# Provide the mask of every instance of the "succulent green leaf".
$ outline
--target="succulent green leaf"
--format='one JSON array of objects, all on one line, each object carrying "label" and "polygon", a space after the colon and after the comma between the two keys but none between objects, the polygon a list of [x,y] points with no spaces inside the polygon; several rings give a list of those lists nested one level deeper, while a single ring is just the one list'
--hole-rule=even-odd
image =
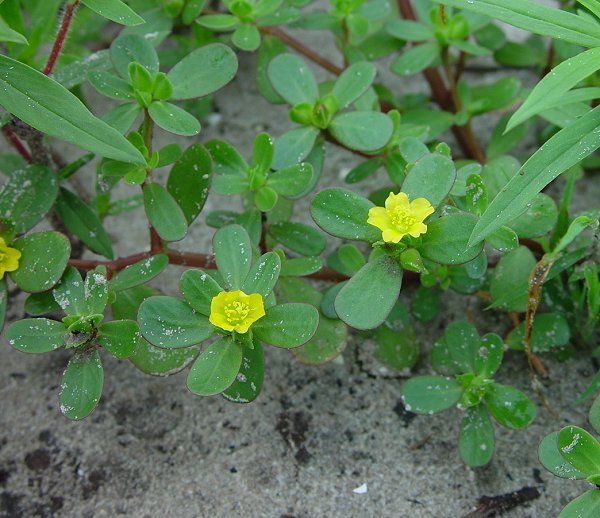
[{"label": "succulent green leaf", "polygon": [[340,319],[350,326],[359,329],[373,329],[384,321],[396,303],[399,295],[402,281],[402,270],[395,260],[386,255],[382,255],[365,264],[340,291],[335,300],[335,310]]},{"label": "succulent green leaf", "polygon": [[205,148],[198,144],[193,144],[188,148],[171,169],[167,182],[167,190],[177,202],[184,214],[188,225],[192,223],[202,210],[208,196],[211,179],[211,171],[212,167],[210,155]]},{"label": "succulent green leaf", "polygon": [[161,128],[173,134],[185,136],[192,136],[198,134],[201,128],[199,121],[192,115],[186,111],[171,103],[160,101],[154,101],[149,106],[148,111],[153,121]]},{"label": "succulent green leaf", "polygon": [[596,488],[589,490],[576,498],[567,505],[561,512],[557,518],[595,518],[600,512],[600,490]]},{"label": "succulent green leaf", "polygon": [[128,26],[138,25],[145,23],[143,18],[138,15],[128,6],[120,0],[81,0],[83,4],[103,17],[120,24]]},{"label": "succulent green leaf", "polygon": [[166,349],[185,347],[201,343],[214,334],[214,328],[206,316],[199,314],[184,301],[172,297],[162,296],[154,296],[144,300],[140,306],[138,316],[138,321],[142,335],[152,344]]},{"label": "succulent green leaf", "polygon": [[240,370],[243,357],[241,344],[228,337],[223,337],[209,346],[196,360],[189,372],[187,380],[188,389],[195,394],[205,396],[214,395],[222,392],[233,384]]},{"label": "succulent green leaf", "polygon": [[221,286],[208,274],[200,270],[187,270],[182,275],[179,284],[179,288],[185,300],[193,309],[206,316],[210,315],[211,300],[223,290]]},{"label": "succulent green leaf", "polygon": [[266,343],[276,347],[287,348],[291,348],[299,346],[305,343],[312,338],[317,328],[319,321],[319,313],[312,305],[300,303],[289,303],[277,305],[266,310],[266,315],[253,324],[252,329],[256,338]]},{"label": "succulent green leaf", "polygon": [[281,195],[287,197],[294,198],[304,193],[311,182],[313,175],[313,168],[311,164],[304,162],[302,163],[289,166],[272,173],[268,176],[267,185]]},{"label": "succulent green leaf", "polygon": [[11,324],[6,331],[6,338],[9,344],[16,349],[22,352],[29,353],[43,353],[51,351],[64,346],[64,337],[67,332],[66,325],[58,321],[42,318],[36,318],[34,319],[22,319]]},{"label": "succulent green leaf", "polygon": [[285,222],[278,222],[268,226],[268,233],[278,242],[289,249],[305,256],[317,256],[322,253],[326,245],[326,241],[322,234],[313,228],[301,223]]},{"label": "succulent green leaf", "polygon": [[70,253],[70,244],[68,239],[60,233],[52,231],[46,231],[27,235],[14,241],[11,246],[21,251],[22,255],[17,270],[9,274],[12,280],[23,290],[32,293],[46,291],[50,289],[58,282],[66,268]]},{"label": "succulent green leaf", "polygon": [[340,110],[347,107],[365,93],[370,86],[374,79],[376,74],[376,67],[371,63],[364,61],[354,63],[343,71],[335,82],[333,87],[331,93],[337,100]]},{"label": "succulent green leaf", "polygon": [[262,346],[256,339],[253,343],[253,348],[243,347],[241,365],[239,371],[233,384],[223,391],[223,397],[229,401],[239,403],[249,403],[256,399],[260,393],[263,384],[264,360]]},{"label": "succulent green leaf", "polygon": [[404,52],[391,63],[391,71],[401,76],[413,75],[423,70],[431,65],[438,56],[440,52],[440,46],[435,42],[429,42],[415,46]]},{"label": "succulent green leaf", "polygon": [[168,257],[164,254],[159,254],[145,258],[135,263],[116,273],[111,279],[109,285],[113,291],[122,291],[139,285],[144,284],[159,275],[169,263]]},{"label": "succulent green leaf", "polygon": [[314,197],[311,203],[311,215],[318,226],[328,233],[337,237],[360,241],[374,242],[381,239],[381,231],[367,223],[369,209],[375,206],[372,202],[346,189],[335,188],[322,190]]},{"label": "succulent green leaf", "polygon": [[182,239],[186,235],[188,226],[186,218],[181,208],[173,197],[162,185],[155,183],[147,183],[143,188],[144,204],[147,216],[151,224],[155,229],[161,238],[167,241],[177,241]]},{"label": "succulent green leaf", "polygon": [[206,96],[216,91],[231,81],[237,72],[238,63],[235,53],[227,46],[220,43],[211,43],[193,51],[173,67],[167,76],[174,88],[172,99],[188,99]]},{"label": "succulent green leaf", "polygon": [[483,242],[472,246],[467,245],[469,238],[477,222],[477,217],[464,213],[458,213],[444,216],[428,224],[427,232],[422,237],[422,242],[417,248],[421,255],[425,258],[441,264],[462,264],[470,261],[479,255],[483,248]]},{"label": "succulent green leaf", "polygon": [[312,150],[319,132],[319,129],[309,126],[305,126],[292,129],[276,139],[272,167],[277,170],[280,170],[299,163],[307,159]]},{"label": "succulent green leaf", "polygon": [[498,422],[505,427],[518,429],[527,426],[534,418],[536,414],[536,408],[532,402],[521,392],[514,387],[497,383],[493,383],[485,397],[485,401],[489,411]]},{"label": "succulent green leaf", "polygon": [[231,290],[239,289],[250,271],[252,259],[252,248],[249,236],[245,229],[239,225],[229,225],[218,230],[215,234],[213,240],[213,247],[216,261],[219,272],[222,276],[227,288]]},{"label": "succulent green leaf", "polygon": [[600,474],[600,445],[596,439],[585,430],[579,427],[570,425],[563,428],[559,431],[557,438],[557,446],[562,457],[570,463],[574,468],[582,473],[587,477]]},{"label": "succulent green leaf", "polygon": [[14,223],[14,230],[18,235],[28,230],[40,221],[53,205],[58,193],[58,186],[55,173],[49,168],[39,165],[29,165],[24,168],[13,171],[0,190],[0,217],[11,219]]},{"label": "succulent green leaf", "polygon": [[402,184],[402,192],[405,192],[411,200],[422,197],[426,199],[431,203],[433,207],[437,207],[448,195],[456,179],[456,173],[453,161],[449,158],[438,153],[433,153],[424,156],[417,160],[408,172]]},{"label": "succulent green leaf", "polygon": [[100,398],[103,384],[103,368],[98,350],[88,351],[76,352],[71,358],[63,375],[59,399],[61,412],[70,419],[79,420],[88,416],[95,408]]},{"label": "succulent green leaf", "polygon": [[585,479],[586,475],[573,466],[563,457],[558,448],[558,432],[552,432],[544,437],[540,443],[538,449],[538,456],[541,463],[545,468],[557,477],[568,479]]},{"label": "succulent green leaf", "polygon": [[114,320],[102,324],[99,328],[99,333],[96,339],[97,343],[105,349],[108,353],[117,358],[128,358],[132,355],[141,339],[137,323],[132,320]]},{"label": "succulent green leaf", "polygon": [[260,257],[255,261],[242,284],[241,289],[245,294],[258,293],[265,299],[272,291],[279,277],[281,266],[281,261],[278,254],[274,252],[268,252]]},{"label": "succulent green leaf", "polygon": [[256,50],[260,46],[261,40],[260,32],[256,26],[251,24],[242,24],[236,28],[232,36],[232,43],[237,47],[242,50],[251,52]]},{"label": "succulent green leaf", "polygon": [[127,34],[121,36],[112,42],[110,49],[110,58],[116,70],[123,79],[128,80],[129,78],[128,68],[130,63],[137,63],[143,66],[152,77],[159,72],[159,61],[156,51],[150,42],[145,38],[136,34]]},{"label": "succulent green leaf", "polygon": [[88,205],[77,195],[71,191],[61,187],[59,196],[56,201],[55,208],[58,216],[68,230],[76,236],[93,251],[112,260],[114,257],[111,240],[103,226],[101,221],[94,210]]},{"label": "succulent green leaf", "polygon": [[418,376],[408,380],[402,387],[402,398],[408,411],[423,414],[433,413],[442,411],[452,407],[457,404],[462,394],[463,390],[457,381],[453,379],[440,376]]},{"label": "succulent green leaf", "polygon": [[482,466],[486,464],[491,460],[494,449],[494,430],[492,424],[485,406],[480,404],[467,409],[461,423],[459,439],[459,450],[461,458],[466,464],[473,467]]},{"label": "succulent green leaf", "polygon": [[385,146],[391,137],[393,132],[393,123],[389,116],[379,112],[367,111],[356,111],[341,114],[335,117],[329,126],[330,133],[341,143],[351,149],[366,152],[373,152]]},{"label": "succulent green leaf", "polygon": [[289,105],[293,106],[300,103],[306,102],[312,105],[318,99],[318,88],[312,72],[301,58],[292,54],[287,53],[276,56],[270,63],[267,70],[268,77],[274,89]]}]

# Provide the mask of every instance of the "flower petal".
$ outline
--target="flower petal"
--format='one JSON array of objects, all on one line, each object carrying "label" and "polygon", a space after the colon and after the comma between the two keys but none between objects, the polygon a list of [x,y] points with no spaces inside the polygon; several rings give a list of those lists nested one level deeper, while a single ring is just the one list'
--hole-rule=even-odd
[{"label": "flower petal", "polygon": [[391,229],[385,229],[382,233],[382,237],[384,241],[384,242],[391,243],[398,243],[402,238],[405,235],[394,228],[389,228]]},{"label": "flower petal", "polygon": [[398,193],[397,195],[392,192],[391,191],[388,197],[385,202],[385,208],[388,210],[392,210],[399,206],[405,208],[409,206],[409,200],[407,195],[403,192]]}]

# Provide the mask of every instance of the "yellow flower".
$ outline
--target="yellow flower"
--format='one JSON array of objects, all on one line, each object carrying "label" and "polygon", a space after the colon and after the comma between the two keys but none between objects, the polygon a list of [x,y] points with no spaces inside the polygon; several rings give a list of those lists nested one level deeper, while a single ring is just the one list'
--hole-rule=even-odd
[{"label": "yellow flower", "polygon": [[19,266],[19,260],[22,254],[18,249],[8,247],[4,239],[0,237],[0,280],[4,277],[5,272],[11,272],[17,270]]},{"label": "yellow flower", "polygon": [[243,291],[237,290],[229,292],[222,291],[212,299],[209,320],[213,325],[227,331],[235,331],[241,334],[246,333],[251,325],[256,321],[265,315],[263,300],[261,295],[257,293],[247,295]]},{"label": "yellow flower", "polygon": [[417,198],[410,203],[408,197],[403,191],[396,195],[391,191],[385,202],[385,208],[381,207],[374,207],[369,210],[367,222],[368,223],[382,230],[382,237],[383,241],[391,243],[398,243],[404,236],[409,235],[416,237],[427,232],[427,226],[422,222],[435,211],[428,200],[424,198]]}]

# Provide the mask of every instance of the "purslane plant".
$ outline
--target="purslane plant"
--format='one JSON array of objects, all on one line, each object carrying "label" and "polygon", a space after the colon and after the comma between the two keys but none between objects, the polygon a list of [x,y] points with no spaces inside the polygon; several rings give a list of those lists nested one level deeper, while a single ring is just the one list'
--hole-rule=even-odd
[{"label": "purslane plant", "polygon": [[[600,308],[597,232],[598,206],[573,212],[572,195],[581,178],[600,164],[593,154],[600,146],[597,72],[600,66],[600,9],[596,0],[580,0],[577,5],[556,10],[529,0],[398,0],[397,5],[378,0],[333,1],[319,5],[302,0],[227,1],[208,6],[201,0],[162,2],[155,0],[67,0],[60,12],[58,2],[0,1],[0,96],[2,133],[16,152],[0,156],[0,170],[6,177],[0,190],[0,312],[4,320],[10,283],[28,294],[24,309],[30,317],[12,322],[5,332],[11,346],[25,352],[42,352],[64,347],[73,351],[61,387],[60,408],[67,417],[80,420],[95,408],[103,386],[101,351],[129,361],[144,373],[165,376],[189,367],[187,387],[197,395],[221,394],[230,401],[249,402],[258,397],[264,376],[263,343],[287,349],[301,362],[320,365],[343,353],[350,327],[374,343],[374,357],[387,367],[404,373],[418,362],[420,342],[414,323],[434,320],[447,289],[483,301],[488,309],[508,314],[512,328],[503,341],[492,333],[480,337],[471,324],[449,323],[443,338],[433,345],[432,364],[443,376],[415,376],[403,385],[403,397],[413,411],[427,413],[457,405],[465,412],[459,442],[460,458],[474,467],[489,462],[495,445],[489,413],[502,425],[519,429],[532,421],[536,407],[517,390],[492,380],[503,359],[504,342],[541,374],[545,355],[565,360],[596,346]],[[226,102],[226,85],[237,80],[238,61],[247,64],[244,52],[256,52],[256,89],[288,117],[291,129],[277,135],[268,126],[247,135],[253,151],[248,161],[228,140],[229,119],[219,122],[222,136],[205,141],[201,126],[216,103]],[[104,217],[125,217],[142,206],[150,228],[148,249],[116,259]],[[494,62],[500,66],[525,67],[542,78],[531,91],[509,74],[493,82],[473,81],[473,68]],[[347,185],[320,189],[320,179],[334,174],[325,150],[336,145],[357,159],[340,181]],[[339,66],[287,30],[329,31],[340,54]],[[215,232],[212,251],[173,249],[202,218]],[[179,285],[182,298],[167,296],[148,284],[171,265],[186,266]],[[242,208],[201,214],[210,193],[241,197]],[[68,142],[87,151],[69,162],[55,152],[52,138]],[[429,92],[406,93],[402,78],[422,72]],[[500,115],[489,138],[473,131],[473,119]],[[525,43],[510,40],[497,20],[528,30],[532,34]],[[102,19],[126,26],[110,43],[98,42],[98,35],[117,28]],[[541,146],[529,154],[518,143],[534,132]],[[398,299],[403,284],[418,282],[409,302]],[[115,104],[99,115],[93,95],[101,95]],[[294,204],[307,196],[311,217],[301,216]],[[541,192],[561,174],[557,195]],[[90,188],[82,187],[85,170],[95,176]],[[581,398],[598,391],[598,374]],[[593,508],[597,490],[577,508]],[[314,66],[332,74],[317,83]],[[450,130],[456,139],[452,149],[443,141]],[[46,22],[59,17],[59,31]],[[387,60],[393,77],[381,73]]]}]

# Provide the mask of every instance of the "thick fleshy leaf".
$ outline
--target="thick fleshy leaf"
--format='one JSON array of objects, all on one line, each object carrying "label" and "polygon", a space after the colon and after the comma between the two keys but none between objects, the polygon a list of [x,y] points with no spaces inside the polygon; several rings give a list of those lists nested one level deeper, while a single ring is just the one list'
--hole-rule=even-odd
[{"label": "thick fleshy leaf", "polygon": [[[570,328],[567,320],[563,314],[557,313],[537,313],[533,321],[532,330],[530,340],[530,350],[537,353],[550,351],[556,348],[563,347],[568,344],[571,337]],[[509,348],[519,350],[524,350],[524,345],[523,341],[525,332],[525,326],[523,322],[509,333],[507,337],[506,342]]]},{"label": "thick fleshy leaf", "polygon": [[480,254],[483,248],[483,242],[468,247],[469,238],[477,222],[477,218],[468,214],[449,214],[428,224],[427,231],[422,237],[422,243],[416,248],[424,258],[443,264],[461,264],[470,261]]},{"label": "thick fleshy leaf", "polygon": [[390,68],[395,73],[402,76],[409,75],[413,75],[421,71],[430,66],[440,53],[440,49],[438,44],[434,42],[428,42],[423,44],[412,47],[405,51],[393,61]]},{"label": "thick fleshy leaf", "polygon": [[379,112],[367,111],[356,111],[341,114],[335,117],[328,128],[331,134],[341,143],[351,149],[366,152],[373,152],[385,146],[391,137],[393,132],[393,123],[389,116]]},{"label": "thick fleshy leaf", "polygon": [[453,379],[440,376],[418,376],[408,380],[402,387],[402,398],[408,411],[423,414],[433,413],[445,410],[457,404],[462,394],[463,390],[457,381]]},{"label": "thick fleshy leaf", "polygon": [[287,53],[276,56],[270,63],[267,70],[268,77],[274,89],[286,102],[292,106],[300,103],[307,102],[312,105],[317,100],[318,94],[317,84],[311,71],[303,60],[299,56]]},{"label": "thick fleshy leaf", "polygon": [[182,239],[186,235],[188,226],[187,221],[183,212],[173,197],[162,185],[155,183],[149,183],[143,186],[144,204],[146,213],[150,222],[161,238],[167,241],[177,241]]},{"label": "thick fleshy leaf", "polygon": [[42,318],[36,318],[34,319],[25,319],[14,322],[6,329],[6,338],[9,344],[16,349],[22,352],[29,353],[43,353],[51,351],[64,346],[64,337],[67,332],[66,325],[58,321]]},{"label": "thick fleshy leaf", "polygon": [[290,348],[299,346],[307,342],[314,334],[317,328],[319,320],[319,316],[318,312],[312,305],[300,303],[289,303],[275,306],[267,310],[265,316],[261,318],[253,324],[252,329],[256,338],[266,343],[277,347],[286,348]]},{"label": "thick fleshy leaf", "polygon": [[58,191],[56,176],[50,168],[39,165],[29,165],[24,168],[13,171],[0,190],[0,217],[12,219],[14,226],[14,231],[18,234],[25,232],[38,223],[54,204]]},{"label": "thick fleshy leaf", "polygon": [[566,426],[559,431],[557,438],[557,446],[562,457],[568,461],[574,468],[582,473],[587,477],[600,474],[600,445],[596,439],[584,429],[576,426]]},{"label": "thick fleshy leaf", "polygon": [[239,403],[248,403],[256,399],[260,393],[263,381],[264,365],[264,360],[262,346],[257,340],[254,340],[253,348],[243,347],[242,353],[243,353],[241,365],[235,380],[223,393],[223,397],[229,401]]},{"label": "thick fleshy leaf", "polygon": [[211,43],[195,50],[189,54],[172,68],[168,74],[168,78],[174,87],[172,99],[188,99],[205,96],[216,91],[231,81],[236,74],[238,65],[235,53],[227,46],[220,43]]},{"label": "thick fleshy leaf", "polygon": [[179,372],[189,365],[198,355],[200,351],[198,346],[193,346],[180,349],[174,349],[168,350],[154,346],[142,338],[138,344],[134,352],[129,359],[138,369],[147,374],[157,376],[167,376],[175,374]]},{"label": "thick fleshy leaf", "polygon": [[137,104],[129,103],[119,105],[107,112],[102,116],[102,120],[114,128],[120,133],[123,134],[127,133],[141,112],[141,108]]},{"label": "thick fleshy leaf", "polygon": [[185,136],[192,136],[198,134],[201,128],[199,121],[192,115],[186,111],[171,103],[160,101],[155,101],[150,104],[148,111],[151,117],[156,124],[163,129],[173,134]]},{"label": "thick fleshy leaf", "polygon": [[272,166],[274,169],[281,170],[285,168],[299,163],[303,161],[308,157],[312,150],[319,132],[319,129],[309,126],[303,126],[291,130],[278,137],[275,143],[274,155]]},{"label": "thick fleshy leaf", "polygon": [[114,259],[111,240],[104,228],[100,219],[91,207],[84,202],[81,198],[71,191],[61,188],[55,207],[57,214],[67,229],[89,247],[93,251],[101,255],[110,259]]},{"label": "thick fleshy leaf", "polygon": [[326,245],[326,241],[322,234],[314,228],[304,224],[285,221],[269,225],[268,230],[269,234],[278,242],[289,249],[305,256],[317,256],[322,253]]},{"label": "thick fleshy leaf", "polygon": [[488,208],[474,227],[469,244],[477,243],[496,230],[521,214],[527,206],[540,191],[560,174],[569,169],[591,154],[600,147],[600,106],[580,117],[577,121],[561,130],[552,137],[524,164],[519,173],[512,178],[501,192],[493,199]]},{"label": "thick fleshy leaf", "polygon": [[116,70],[122,78],[128,80],[129,76],[128,71],[129,64],[133,62],[140,64],[153,76],[159,71],[159,60],[155,49],[148,39],[136,34],[127,34],[121,36],[112,42],[110,49],[110,57]]},{"label": "thick fleshy leaf", "polygon": [[304,193],[312,180],[313,174],[313,168],[311,164],[304,162],[302,163],[289,166],[274,172],[269,175],[267,181],[267,185],[282,196],[294,198]]},{"label": "thick fleshy leaf", "polygon": [[179,288],[185,300],[193,309],[206,316],[210,316],[210,307],[213,298],[220,293],[223,289],[210,275],[200,270],[187,270],[182,275],[179,284]]},{"label": "thick fleshy leaf", "polygon": [[371,63],[363,61],[352,64],[349,68],[348,66],[335,82],[331,92],[336,99],[340,110],[345,108],[365,93],[375,78],[376,70],[375,66]]},{"label": "thick fleshy leaf", "polygon": [[236,28],[232,36],[232,43],[241,50],[248,51],[254,51],[260,46],[261,40],[260,32],[256,26],[251,24],[242,24]]},{"label": "thick fleshy leaf", "polygon": [[102,324],[99,328],[99,333],[96,339],[97,343],[105,349],[108,353],[117,358],[127,358],[132,355],[141,339],[137,323],[132,320],[114,320]]},{"label": "thick fleshy leaf", "polygon": [[252,248],[249,236],[245,229],[239,225],[229,225],[218,230],[215,234],[213,240],[213,247],[216,261],[219,272],[222,276],[227,288],[233,290],[239,289],[246,278],[251,268],[252,252]]},{"label": "thick fleshy leaf", "polygon": [[331,361],[340,355],[346,347],[348,330],[347,326],[342,322],[336,319],[331,319],[320,315],[318,328],[312,338],[302,346],[292,349],[291,352],[296,359],[303,363],[311,365],[319,365]]},{"label": "thick fleshy leaf", "polygon": [[528,425],[534,418],[536,414],[536,408],[532,402],[521,392],[514,387],[497,383],[493,383],[488,393],[486,394],[485,399],[489,411],[500,424],[509,428],[522,428]]},{"label": "thick fleshy leaf", "polygon": [[568,479],[584,479],[588,476],[583,473],[570,464],[561,454],[558,448],[558,432],[552,432],[544,437],[540,443],[538,449],[538,456],[541,463],[545,468],[557,477]]},{"label": "thick fleshy leaf", "polygon": [[326,189],[318,193],[311,202],[311,214],[315,222],[326,232],[340,238],[362,241],[373,242],[381,239],[381,231],[367,223],[369,209],[375,206],[372,202],[348,190],[336,188],[334,189]]},{"label": "thick fleshy leaf", "polygon": [[72,266],[68,266],[64,272],[59,283],[55,287],[52,291],[53,298],[65,314],[70,316],[79,315],[86,315],[87,309],[87,305],[85,299],[85,293],[84,282],[78,270]]},{"label": "thick fleshy leaf", "polygon": [[0,59],[0,88],[3,92],[0,103],[6,110],[41,132],[68,142],[105,157],[128,162],[144,163],[143,157],[140,152],[116,130],[93,115],[77,97],[51,78],[18,61],[2,55]]},{"label": "thick fleshy leaf", "polygon": [[98,350],[88,352],[76,352],[71,358],[63,375],[59,399],[61,412],[70,419],[77,420],[83,419],[93,411],[100,398],[103,385],[103,369]]},{"label": "thick fleshy leaf", "polygon": [[484,405],[479,404],[473,407],[468,408],[462,420],[459,438],[459,450],[461,458],[467,465],[475,467],[485,465],[491,460],[494,449],[494,430],[488,413]]},{"label": "thick fleshy leaf", "polygon": [[376,345],[374,353],[375,358],[386,366],[399,371],[404,371],[413,367],[417,362],[419,355],[419,346],[414,329],[409,324],[401,329],[393,329],[387,325],[382,325],[375,331],[374,338]]},{"label": "thick fleshy leaf", "polygon": [[504,345],[500,336],[492,333],[488,333],[481,338],[474,360],[474,369],[476,374],[481,374],[487,378],[491,378],[500,366],[503,358]]},{"label": "thick fleshy leaf", "polygon": [[22,255],[17,270],[9,274],[11,278],[22,290],[35,293],[49,290],[59,281],[67,265],[70,254],[70,244],[68,239],[60,233],[52,231],[46,231],[27,235],[14,241],[11,246],[21,251]]},{"label": "thick fleshy leaf", "polygon": [[274,252],[268,252],[259,258],[252,266],[241,286],[241,290],[247,294],[258,293],[265,299],[272,291],[278,279],[281,268],[281,261],[278,254]]},{"label": "thick fleshy leaf", "polygon": [[509,310],[523,312],[526,310],[527,302],[527,289],[529,276],[536,263],[533,253],[527,248],[523,246],[505,254],[499,261],[492,274],[490,282],[490,291],[492,300],[494,307],[502,307]]},{"label": "thick fleshy leaf", "polygon": [[211,171],[212,167],[210,155],[205,148],[198,144],[192,144],[173,166],[169,174],[166,187],[168,191],[180,206],[186,218],[188,225],[192,223],[202,210],[208,196],[211,179]]},{"label": "thick fleshy leaf", "polygon": [[[138,369],[147,374],[157,376],[167,376],[177,373],[190,364],[199,354],[199,346],[193,346],[177,349],[167,349],[155,347],[141,337],[138,341],[137,347],[129,359]],[[137,319],[138,309],[143,300],[157,293],[156,290],[143,285],[117,292],[115,300],[111,306],[113,318],[118,319],[128,319],[133,320]]]},{"label": "thick fleshy leaf", "polygon": [[168,349],[186,347],[201,343],[214,333],[214,328],[206,316],[199,314],[183,301],[172,297],[162,296],[155,296],[144,300],[140,306],[138,320],[142,334],[151,344]]},{"label": "thick fleshy leaf", "polygon": [[596,488],[595,489],[591,489],[579,496],[569,503],[561,512],[557,518],[596,518],[600,513],[600,490]]},{"label": "thick fleshy leaf", "polygon": [[452,187],[456,178],[456,173],[453,161],[449,158],[443,155],[436,153],[428,154],[417,160],[410,169],[402,184],[402,192],[405,192],[411,200],[422,197],[428,200],[434,208],[436,207],[446,198]]},{"label": "thick fleshy leaf", "polygon": [[352,327],[359,329],[371,329],[376,327],[384,321],[396,303],[399,295],[402,281],[402,269],[393,259],[386,255],[382,255],[364,265],[344,286],[335,299],[335,310],[340,319]]},{"label": "thick fleshy leaf", "polygon": [[94,270],[90,270],[87,274],[84,283],[84,290],[86,311],[85,315],[91,315],[102,314],[107,303],[108,295],[108,282],[106,276],[106,270],[104,266],[99,266]]},{"label": "thick fleshy leaf", "polygon": [[159,275],[169,263],[168,257],[164,254],[159,254],[145,258],[127,267],[114,275],[111,279],[109,284],[111,289],[115,291],[122,291],[145,283]]},{"label": "thick fleshy leaf", "polygon": [[102,16],[117,23],[128,26],[143,24],[145,20],[138,15],[133,10],[120,0],[81,0],[83,4]]},{"label": "thick fleshy leaf", "polygon": [[229,337],[223,337],[209,346],[197,359],[192,366],[188,374],[187,383],[188,389],[193,393],[198,395],[207,396],[217,394],[222,392],[233,384],[240,370],[242,359],[242,345],[234,341]]}]

